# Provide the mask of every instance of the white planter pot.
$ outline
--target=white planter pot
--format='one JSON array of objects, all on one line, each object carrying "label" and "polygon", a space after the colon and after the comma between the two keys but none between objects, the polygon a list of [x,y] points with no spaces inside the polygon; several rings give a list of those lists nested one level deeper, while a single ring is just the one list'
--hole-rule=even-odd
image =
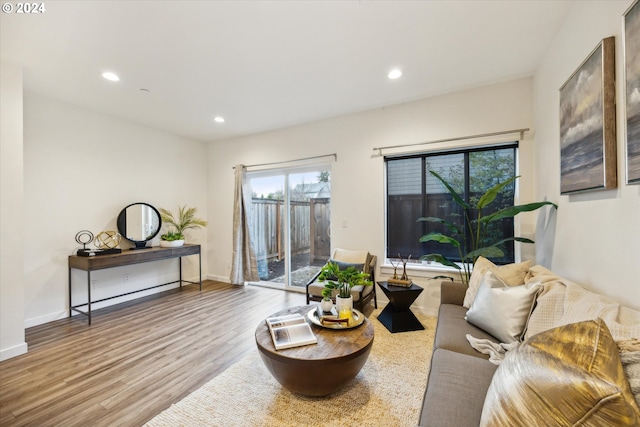
[{"label": "white planter pot", "polygon": [[160,246],[163,247],[180,247],[184,245],[184,240],[176,240],[170,241],[160,240]]},{"label": "white planter pot", "polygon": [[321,305],[321,309],[325,312],[330,312],[333,306],[333,302],[330,300],[325,300],[323,299],[320,304]]}]

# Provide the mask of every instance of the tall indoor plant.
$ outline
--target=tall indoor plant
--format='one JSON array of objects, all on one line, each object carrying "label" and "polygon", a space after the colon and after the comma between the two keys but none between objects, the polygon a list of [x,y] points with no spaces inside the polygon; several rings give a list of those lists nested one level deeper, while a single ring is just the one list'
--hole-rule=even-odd
[{"label": "tall indoor plant", "polygon": [[419,242],[434,241],[443,244],[451,245],[457,249],[461,262],[457,263],[452,261],[442,254],[432,253],[424,255],[420,259],[431,260],[459,270],[463,283],[468,284],[472,268],[478,257],[493,258],[504,257],[504,252],[499,246],[509,241],[515,241],[523,243],[535,243],[530,239],[516,236],[504,239],[493,241],[487,231],[489,224],[502,219],[514,217],[520,213],[534,211],[546,205],[550,205],[557,209],[557,205],[549,201],[537,202],[521,205],[508,206],[486,216],[483,212],[496,198],[503,189],[520,177],[515,176],[497,184],[485,192],[473,206],[463,199],[444,178],[434,171],[430,171],[446,188],[456,203],[463,208],[463,223],[461,227],[447,219],[436,217],[422,217],[417,220],[438,223],[445,226],[449,231],[448,235],[438,232],[432,232],[420,237]]},{"label": "tall indoor plant", "polygon": [[184,244],[185,235],[185,231],[191,229],[196,229],[202,227],[206,227],[208,223],[204,220],[196,217],[197,208],[193,207],[189,208],[185,206],[179,206],[177,216],[174,216],[172,212],[166,209],[162,208],[159,209],[162,221],[174,227],[174,229],[169,229],[166,234],[161,235],[161,241],[182,241]]}]

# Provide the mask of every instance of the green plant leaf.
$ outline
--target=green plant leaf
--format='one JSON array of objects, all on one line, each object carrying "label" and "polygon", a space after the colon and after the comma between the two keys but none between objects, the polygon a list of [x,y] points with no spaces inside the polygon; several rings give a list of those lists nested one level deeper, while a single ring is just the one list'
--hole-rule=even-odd
[{"label": "green plant leaf", "polygon": [[430,233],[421,237],[419,240],[421,242],[435,241],[442,244],[450,244],[458,249],[461,245],[461,243],[455,239],[452,238],[441,233],[435,233]]},{"label": "green plant leaf", "polygon": [[503,182],[499,183],[484,193],[479,200],[477,204],[477,209],[482,209],[494,201],[498,194],[508,185],[515,181],[520,176],[515,176]]},{"label": "green plant leaf", "polygon": [[449,221],[445,219],[436,217],[422,217],[417,220],[418,221],[431,222],[435,223],[439,223],[445,225],[452,233],[457,234],[461,234],[460,230],[456,225]]},{"label": "green plant leaf", "polygon": [[500,258],[504,256],[504,252],[499,248],[495,246],[487,246],[489,247],[484,247],[476,249],[467,253],[465,259],[466,262],[474,261],[480,256],[487,258]]},{"label": "green plant leaf", "polygon": [[542,202],[536,202],[523,205],[519,205],[515,206],[507,207],[484,217],[479,221],[488,223],[494,221],[501,219],[514,217],[520,213],[525,212],[533,211],[538,209],[546,205],[550,205],[557,209],[557,205],[553,203],[548,201]]},{"label": "green plant leaf", "polygon": [[324,288],[322,292],[323,296],[332,295],[332,292],[336,289],[338,290],[341,297],[348,297],[352,287],[357,285],[368,286],[374,285],[372,281],[368,280],[369,274],[361,272],[352,266],[341,271],[337,263],[330,261],[322,267],[318,276],[318,281],[324,283]]},{"label": "green plant leaf", "polygon": [[438,179],[447,189],[453,198],[456,203],[461,206],[465,209],[471,209],[471,206],[452,188],[439,174],[434,171],[429,171],[432,175]]},{"label": "green plant leaf", "polygon": [[185,206],[179,206],[177,218],[172,214],[172,212],[164,208],[159,209],[162,221],[174,227],[177,231],[179,233],[183,234],[185,230],[194,229],[201,227],[205,227],[209,224],[205,220],[194,217],[198,209],[194,207],[188,208]]},{"label": "green plant leaf", "polygon": [[440,254],[430,254],[420,257],[420,259],[425,259],[430,261],[434,261],[446,266],[447,266],[460,270],[461,266],[451,261],[447,258],[444,256]]}]

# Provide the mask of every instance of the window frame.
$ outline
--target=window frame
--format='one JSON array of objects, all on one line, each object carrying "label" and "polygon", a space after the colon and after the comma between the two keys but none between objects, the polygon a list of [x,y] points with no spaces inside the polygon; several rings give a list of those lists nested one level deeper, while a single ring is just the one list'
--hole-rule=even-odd
[{"label": "window frame", "polygon": [[[389,245],[390,236],[389,223],[389,206],[390,202],[388,162],[393,161],[411,159],[421,159],[420,165],[421,175],[421,216],[426,216],[428,199],[427,184],[428,173],[426,167],[426,163],[430,157],[435,157],[456,154],[463,154],[464,158],[463,166],[464,172],[464,187],[465,200],[469,201],[471,181],[469,180],[471,167],[470,154],[473,153],[505,149],[513,149],[513,171],[516,176],[518,172],[519,139],[506,142],[488,144],[480,146],[470,146],[409,153],[390,154],[384,156],[384,174],[385,232],[385,264],[389,264],[389,260],[397,260],[397,256],[391,256]],[[420,234],[416,236],[416,241],[421,236],[427,233],[426,228],[428,224],[421,221]],[[514,183],[514,205],[518,196],[518,179]],[[430,267],[449,269],[449,268],[435,262],[431,262]],[[518,259],[519,251],[514,247],[512,252],[513,258],[512,262]],[[514,217],[513,222],[513,228],[511,236],[515,236],[518,226]],[[421,254],[428,253],[424,242],[421,246]],[[417,259],[412,259],[414,263],[423,264]],[[495,262],[498,264],[503,262]]]}]

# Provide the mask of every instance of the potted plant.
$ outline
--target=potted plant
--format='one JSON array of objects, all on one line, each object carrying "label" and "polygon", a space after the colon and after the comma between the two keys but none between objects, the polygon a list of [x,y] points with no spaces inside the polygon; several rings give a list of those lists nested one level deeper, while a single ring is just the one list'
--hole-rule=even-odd
[{"label": "potted plant", "polygon": [[172,230],[170,230],[166,233],[161,235],[161,239],[160,244],[161,247],[178,247],[184,245],[184,235],[183,235]]},{"label": "potted plant", "polygon": [[160,246],[167,247],[181,246],[184,244],[185,236],[185,231],[189,229],[195,229],[207,226],[207,221],[194,217],[198,209],[194,207],[188,208],[185,206],[178,206],[178,213],[176,217],[169,210],[162,208],[159,209],[162,221],[174,227],[175,229],[169,229],[166,233],[161,235]]},{"label": "potted plant", "polygon": [[557,209],[557,205],[549,201],[531,203],[523,205],[509,206],[487,215],[483,214],[483,210],[494,201],[499,193],[508,185],[515,181],[520,176],[515,176],[497,184],[485,192],[473,206],[465,201],[441,176],[433,171],[429,171],[432,175],[441,181],[451,195],[454,201],[463,208],[463,226],[461,227],[446,219],[435,217],[422,217],[417,220],[444,224],[451,234],[447,235],[439,232],[432,232],[423,236],[418,240],[422,242],[435,241],[439,243],[453,245],[458,251],[461,263],[453,262],[443,255],[434,253],[423,255],[420,259],[431,260],[459,270],[463,283],[468,285],[472,267],[479,256],[487,258],[499,258],[504,256],[504,251],[498,246],[509,241],[515,241],[523,243],[534,243],[534,241],[523,237],[514,237],[493,241],[487,230],[490,223],[507,218],[511,218],[523,212],[534,211],[546,205],[550,205]]},{"label": "potted plant", "polygon": [[358,270],[355,267],[351,266],[341,270],[337,262],[330,261],[323,266],[318,277],[318,281],[324,283],[324,288],[322,292],[323,299],[330,299],[336,290],[336,307],[340,318],[350,318],[353,307],[353,301],[351,293],[352,287],[359,285],[366,286],[370,286],[374,284],[368,279],[369,275]]},{"label": "potted plant", "polygon": [[333,306],[333,302],[330,295],[325,295],[323,291],[323,299],[321,301],[320,305],[323,312],[330,312]]}]

